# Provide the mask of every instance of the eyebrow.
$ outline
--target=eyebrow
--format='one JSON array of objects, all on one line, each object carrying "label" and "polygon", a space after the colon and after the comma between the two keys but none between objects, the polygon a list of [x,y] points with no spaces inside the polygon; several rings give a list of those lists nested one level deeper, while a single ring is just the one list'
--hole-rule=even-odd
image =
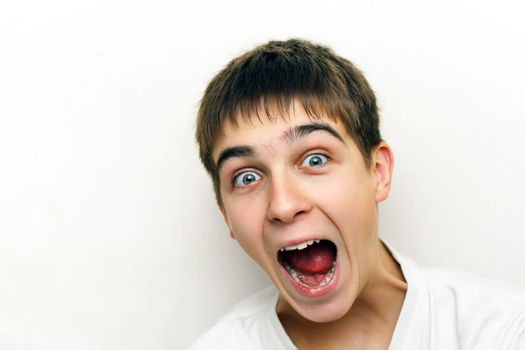
[{"label": "eyebrow", "polygon": [[[317,131],[323,131],[328,133],[343,143],[345,143],[341,135],[333,128],[329,125],[324,123],[311,123],[293,127],[285,131],[282,137],[286,142],[291,143],[296,142],[297,140]],[[217,162],[217,171],[220,172],[220,170],[226,161],[231,158],[238,157],[244,158],[256,156],[256,152],[252,147],[245,145],[240,146],[235,146],[226,148],[220,152]]]},{"label": "eyebrow", "polygon": [[316,131],[324,131],[328,133],[336,138],[344,144],[345,143],[341,135],[333,128],[329,125],[325,123],[310,123],[307,124],[296,126],[289,129],[284,133],[283,137],[287,142],[292,143],[303,137],[304,137]]},{"label": "eyebrow", "polygon": [[256,152],[252,147],[248,146],[235,146],[233,147],[229,147],[223,150],[219,155],[217,162],[217,171],[219,171],[225,162],[227,160],[234,157],[251,157],[255,156]]}]

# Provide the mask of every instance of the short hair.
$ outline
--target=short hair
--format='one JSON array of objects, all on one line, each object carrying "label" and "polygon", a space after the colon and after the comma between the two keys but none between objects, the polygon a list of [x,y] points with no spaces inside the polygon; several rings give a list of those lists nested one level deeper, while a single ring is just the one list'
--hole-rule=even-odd
[{"label": "short hair", "polygon": [[217,200],[221,205],[219,173],[212,156],[213,148],[218,138],[223,132],[222,127],[226,119],[237,125],[239,118],[246,120],[255,116],[260,119],[260,114],[264,111],[267,118],[276,118],[270,114],[270,110],[277,110],[281,117],[286,117],[291,106],[295,100],[301,103],[309,117],[316,119],[327,116],[335,121],[342,121],[350,137],[354,140],[368,167],[371,161],[370,156],[373,148],[380,143],[379,118],[375,95],[361,72],[350,61],[335,54],[330,48],[301,39],[292,39],[284,41],[270,41],[253,49],[234,59],[210,81],[200,102],[197,118],[196,137],[201,161],[212,179]]}]

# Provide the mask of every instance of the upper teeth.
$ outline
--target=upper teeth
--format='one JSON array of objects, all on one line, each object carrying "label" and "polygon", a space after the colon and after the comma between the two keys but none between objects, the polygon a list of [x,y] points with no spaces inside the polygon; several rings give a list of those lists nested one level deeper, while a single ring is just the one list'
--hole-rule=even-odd
[{"label": "upper teeth", "polygon": [[309,240],[295,245],[284,247],[280,249],[281,251],[300,250],[304,249],[308,246],[313,244],[314,242],[319,244],[320,240]]}]

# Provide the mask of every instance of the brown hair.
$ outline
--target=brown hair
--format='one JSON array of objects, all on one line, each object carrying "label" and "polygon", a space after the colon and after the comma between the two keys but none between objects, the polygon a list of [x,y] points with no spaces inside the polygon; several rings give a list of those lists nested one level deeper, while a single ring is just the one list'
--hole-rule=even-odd
[{"label": "brown hair", "polygon": [[202,98],[198,112],[196,134],[201,161],[212,179],[218,203],[221,203],[220,195],[219,176],[212,154],[214,145],[222,130],[223,122],[227,119],[236,124],[238,118],[249,119],[255,115],[260,119],[261,108],[265,111],[266,117],[270,119],[270,106],[275,106],[280,114],[285,118],[294,99],[301,103],[310,118],[319,118],[325,115],[334,120],[341,120],[362,154],[366,164],[370,166],[370,155],[373,148],[381,141],[378,110],[374,93],[361,72],[349,61],[337,55],[330,48],[299,39],[291,39],[286,41],[270,41],[234,59],[211,80]]}]

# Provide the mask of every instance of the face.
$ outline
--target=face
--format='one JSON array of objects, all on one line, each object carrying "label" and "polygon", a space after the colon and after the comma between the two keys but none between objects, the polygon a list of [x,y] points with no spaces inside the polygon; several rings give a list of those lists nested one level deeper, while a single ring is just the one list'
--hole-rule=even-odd
[{"label": "face", "polygon": [[373,277],[379,261],[377,254],[377,203],[388,196],[392,166],[391,150],[384,142],[372,151],[372,164],[366,165],[360,152],[342,123],[326,118],[312,119],[297,105],[287,118],[264,119],[255,117],[248,121],[240,121],[238,125],[227,122],[224,126],[224,135],[219,138],[214,147],[213,157],[219,168],[220,187],[222,203],[221,208],[232,236],[241,246],[267,273],[279,290],[280,300],[308,320],[322,322],[337,320],[347,313],[365,286]]}]

